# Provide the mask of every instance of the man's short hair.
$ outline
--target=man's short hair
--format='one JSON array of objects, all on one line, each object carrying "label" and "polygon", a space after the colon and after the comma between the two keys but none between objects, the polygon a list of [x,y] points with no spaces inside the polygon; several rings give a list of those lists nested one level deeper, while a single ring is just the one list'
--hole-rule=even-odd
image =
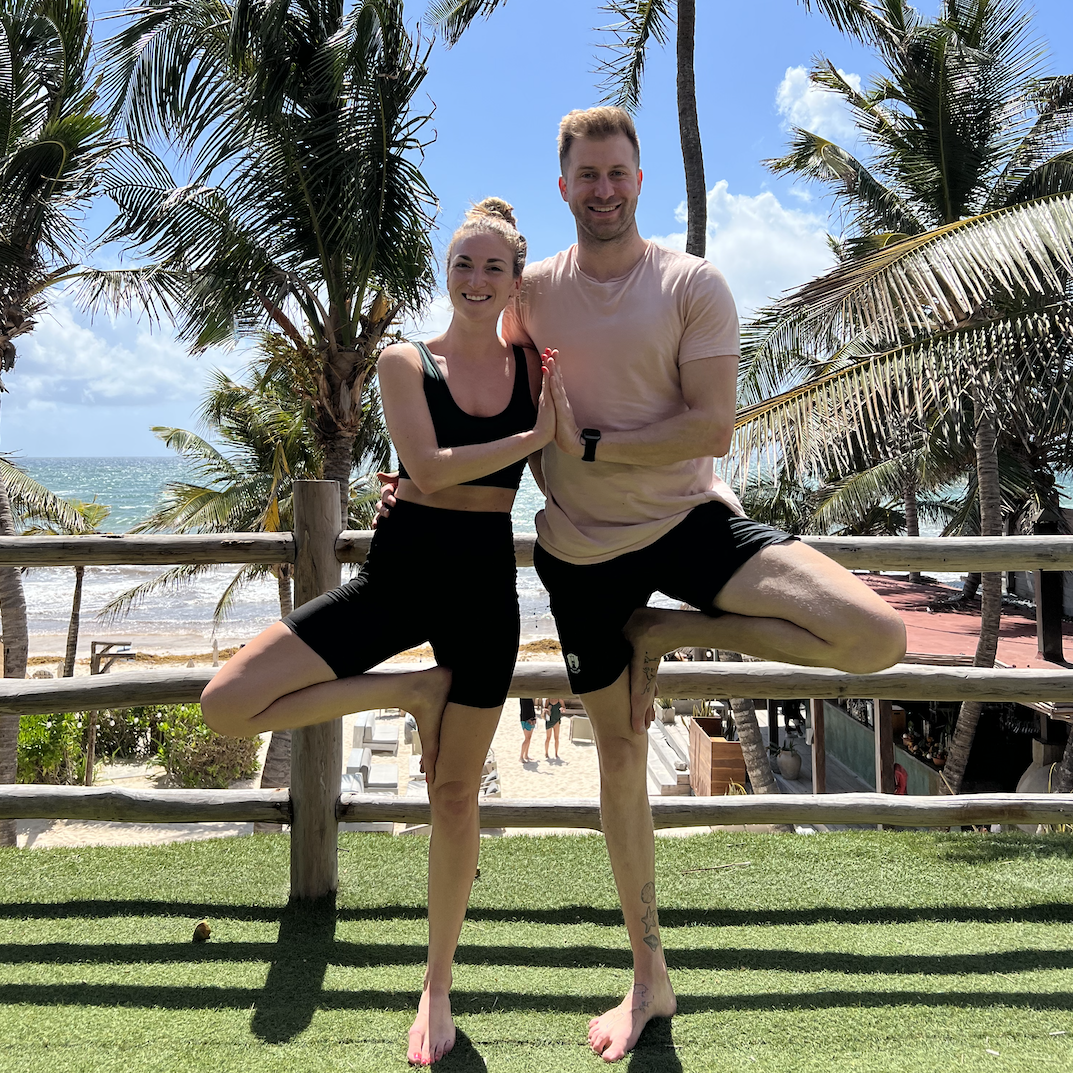
[{"label": "man's short hair", "polygon": [[573,110],[563,117],[559,128],[558,145],[561,170],[565,170],[565,160],[574,141],[580,138],[593,138],[602,139],[623,134],[634,147],[635,163],[639,166],[639,142],[634,123],[630,115],[623,109],[613,106],[599,106],[584,110]]}]

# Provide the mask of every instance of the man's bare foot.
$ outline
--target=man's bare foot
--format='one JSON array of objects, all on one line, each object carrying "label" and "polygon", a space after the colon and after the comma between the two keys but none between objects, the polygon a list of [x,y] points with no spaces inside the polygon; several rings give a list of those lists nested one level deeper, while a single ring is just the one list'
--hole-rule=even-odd
[{"label": "man's bare foot", "polygon": [[655,1017],[672,1017],[676,1011],[676,1000],[668,978],[660,984],[651,986],[636,982],[627,993],[622,1003],[589,1022],[588,1042],[592,1050],[606,1061],[611,1062],[621,1060],[635,1045],[645,1025]]},{"label": "man's bare foot", "polygon": [[421,769],[425,774],[427,783],[431,785],[434,780],[436,759],[438,754],[440,726],[451,684],[452,674],[449,668],[437,666],[413,673],[411,691],[402,707],[413,715],[417,723],[422,749]]},{"label": "man's bare foot", "polygon": [[408,1035],[408,1060],[411,1065],[430,1065],[444,1057],[455,1045],[456,1033],[451,1011],[448,991],[434,991],[426,987],[422,994],[417,1015]]},{"label": "man's bare foot", "polygon": [[661,639],[661,628],[666,623],[666,612],[659,609],[644,607],[634,611],[623,630],[624,635],[634,650],[630,667],[631,722],[635,733],[644,733],[654,718],[654,703],[657,692],[657,675],[662,656],[674,647],[669,640]]}]

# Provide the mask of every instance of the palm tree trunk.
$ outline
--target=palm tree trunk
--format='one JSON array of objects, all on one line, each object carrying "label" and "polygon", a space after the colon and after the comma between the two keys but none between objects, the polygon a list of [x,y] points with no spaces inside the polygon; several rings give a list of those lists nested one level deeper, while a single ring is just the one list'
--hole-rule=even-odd
[{"label": "palm tree trunk", "polygon": [[290,564],[280,564],[277,568],[277,578],[280,609],[280,615],[283,619],[293,611],[293,590],[291,578],[293,569]]},{"label": "palm tree trunk", "polygon": [[[997,433],[993,417],[985,411],[977,388],[974,392],[974,414],[976,422],[976,459],[980,504],[981,536],[1000,536],[1002,531],[1002,515],[997,452]],[[984,573],[981,579],[981,628],[974,661],[976,667],[993,667],[996,656],[1002,609],[1002,573]],[[960,793],[982,707],[980,702],[964,702],[960,709],[944,773],[946,793]]]},{"label": "palm tree trunk", "polygon": [[[24,679],[26,674],[28,651],[28,633],[25,602],[19,569],[15,567],[0,567],[0,626],[3,632],[4,677]],[[0,783],[15,783],[17,770],[17,745],[20,720],[18,715],[0,715]],[[0,536],[15,536],[16,532],[6,486],[0,479]],[[15,820],[0,820],[0,847],[16,845]]]},{"label": "palm tree trunk", "polygon": [[[749,779],[754,794],[779,794],[769,760],[767,748],[760,730],[753,701],[749,698],[732,698],[730,702]],[[743,662],[741,653],[719,650],[718,660],[724,662]],[[793,833],[792,825],[780,824],[771,826],[777,833]]]},{"label": "palm tree trunk", "polygon": [[[906,528],[907,536],[913,538],[919,537],[918,489],[918,481],[915,469],[911,466],[905,473],[903,492],[905,506]],[[919,583],[921,579],[920,571],[910,570],[908,577],[910,583]]]},{"label": "palm tree trunk", "polygon": [[705,257],[707,236],[707,209],[703,157],[697,109],[694,67],[695,25],[696,0],[678,0],[677,13],[677,100],[686,189],[687,215],[686,252],[699,257]]},{"label": "palm tree trunk", "polygon": [[[290,730],[272,732],[260,782],[260,789],[287,787],[290,783],[291,749],[292,735]],[[278,833],[282,831],[282,825],[265,822],[255,822],[254,833]]]},{"label": "palm tree trunk", "polygon": [[75,567],[75,583],[63,670],[62,677],[73,677],[74,673],[80,621],[80,613],[85,567],[80,565]]},{"label": "palm tree trunk", "polygon": [[353,452],[356,435],[338,431],[324,446],[324,460],[323,471],[325,480],[335,480],[339,487],[340,503],[342,524],[346,529],[349,515],[349,484],[353,461]]}]

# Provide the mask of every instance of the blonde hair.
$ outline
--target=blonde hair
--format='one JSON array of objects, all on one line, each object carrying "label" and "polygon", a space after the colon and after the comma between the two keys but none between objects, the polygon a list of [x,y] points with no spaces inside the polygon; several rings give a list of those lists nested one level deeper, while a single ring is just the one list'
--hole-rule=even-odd
[{"label": "blonde hair", "polygon": [[519,278],[525,265],[527,250],[526,239],[518,232],[512,206],[501,198],[489,197],[474,205],[468,210],[464,221],[453,235],[448,250],[448,263],[455,243],[461,239],[473,234],[493,234],[503,238],[513,252],[513,276]]},{"label": "blonde hair", "polygon": [[580,138],[590,138],[603,139],[617,135],[624,135],[634,147],[635,162],[639,166],[640,151],[638,138],[633,120],[625,110],[614,106],[599,106],[584,110],[572,110],[561,120],[558,138],[558,147],[561,171],[565,168],[565,160],[574,141]]}]

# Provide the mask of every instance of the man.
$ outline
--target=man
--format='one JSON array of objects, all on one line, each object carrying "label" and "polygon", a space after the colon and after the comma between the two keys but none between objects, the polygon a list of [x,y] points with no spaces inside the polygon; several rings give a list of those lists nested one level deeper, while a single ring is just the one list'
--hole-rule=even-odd
[{"label": "man", "polygon": [[[905,654],[905,632],[899,616],[850,572],[784,533],[745,519],[731,489],[713,477],[713,458],[729,451],[733,429],[739,338],[735,307],[722,275],[705,260],[661,248],[641,238],[634,217],[642,182],[636,131],[626,112],[603,107],[570,113],[561,123],[559,189],[576,220],[577,246],[526,269],[520,298],[504,314],[504,337],[545,352],[556,410],[557,435],[533,466],[548,502],[537,518],[535,566],[550,596],[570,679],[593,724],[600,762],[602,822],[634,960],[634,981],[622,1003],[589,1022],[589,1044],[608,1062],[623,1058],[651,1017],[674,1015],[676,1004],[660,941],[655,885],[653,831],[646,787],[647,725],[661,654],[686,645],[735,650],[769,659],[867,673],[892,665]],[[654,590],[686,602],[698,612],[666,611],[645,607]]]}]

